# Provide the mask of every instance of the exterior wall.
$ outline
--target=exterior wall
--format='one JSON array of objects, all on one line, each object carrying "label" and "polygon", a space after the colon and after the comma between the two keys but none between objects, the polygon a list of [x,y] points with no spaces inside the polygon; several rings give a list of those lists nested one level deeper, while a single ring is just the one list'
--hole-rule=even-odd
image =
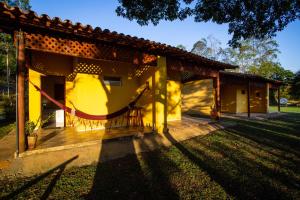
[{"label": "exterior wall", "polygon": [[213,80],[211,79],[204,79],[206,80],[201,80],[193,81],[183,84],[182,89],[182,96],[183,94],[182,103],[182,111],[186,113],[192,114],[209,115],[210,115],[211,109],[215,103],[214,100],[213,84]]},{"label": "exterior wall", "polygon": [[221,98],[221,112],[228,113],[236,113],[237,111],[237,103],[236,101],[237,95],[235,87],[232,85],[228,85],[222,84],[221,86],[221,90],[220,94]]},{"label": "exterior wall", "polygon": [[167,107],[168,105],[167,112],[167,121],[181,120],[181,83],[179,73],[172,71],[168,71],[167,91]]},{"label": "exterior wall", "polygon": [[66,76],[72,73],[73,69],[73,58],[69,56],[65,56],[51,53],[36,52],[32,52],[31,57],[31,64],[33,68],[42,73],[60,76]]},{"label": "exterior wall", "polygon": [[167,124],[167,114],[168,110],[167,105],[167,66],[165,57],[158,56],[158,60],[157,67],[151,68],[151,67],[144,71],[144,72],[139,78],[139,84],[148,82],[149,84],[150,90],[143,96],[139,102],[139,105],[142,105],[144,109],[144,115],[143,119],[145,124],[151,125],[158,133],[163,133],[164,129]]},{"label": "exterior wall", "polygon": [[[35,123],[38,122],[41,117],[41,96],[40,92],[35,89],[33,85],[29,83],[28,86],[29,87],[28,92],[29,116],[29,120],[35,122]],[[29,69],[29,73],[28,75],[31,82],[39,87],[41,87],[41,74],[33,70]]]},{"label": "exterior wall", "polygon": [[[267,99],[268,91],[265,83],[253,83],[252,85],[251,83],[250,96],[250,111],[254,113],[267,113],[268,108],[267,103]],[[259,96],[256,95],[260,94],[259,95]]]},{"label": "exterior wall", "polygon": [[[101,75],[78,73],[73,81],[66,81],[66,106],[79,110],[92,115],[104,115],[115,112],[122,108],[127,106],[139,93],[139,83],[137,78],[132,76],[131,65],[122,64],[122,66],[116,66],[111,62],[98,62],[80,59],[79,58],[78,63],[85,63],[86,67],[89,68],[93,65],[101,66]],[[66,120],[67,127],[72,125],[76,127],[78,131],[83,131],[89,129],[89,120],[76,120],[76,124],[74,124],[74,117],[70,115],[67,115]],[[121,86],[116,86],[106,85],[103,80],[103,76],[110,76],[121,77]],[[96,125],[95,129],[103,128],[110,126],[110,122],[102,121]],[[126,123],[126,119],[122,122]],[[142,89],[145,86],[141,86]]]},{"label": "exterior wall", "polygon": [[[137,106],[143,107],[143,117],[144,125],[154,127],[160,134],[164,130],[167,120],[167,94],[166,90],[167,86],[167,67],[165,57],[158,57],[158,63],[157,67],[152,67],[146,66],[136,68],[130,64],[104,61],[98,61],[78,58],[76,59],[70,59],[70,57],[58,55],[38,53],[32,54],[32,68],[47,74],[63,76],[68,76],[74,71],[79,64],[87,69],[92,70],[90,73],[77,73],[73,81],[65,81],[65,105],[74,109],[77,109],[92,115],[105,115],[116,111],[128,105],[145,87],[145,82],[149,83],[150,90],[145,92],[141,99],[137,102]],[[104,121],[98,122],[78,118],[66,113],[66,126],[73,126],[79,131],[109,127],[111,122]],[[41,102],[40,93],[30,86],[29,98],[30,102],[29,114],[32,119],[37,119],[41,114]],[[121,77],[123,85],[119,86],[104,85],[103,76],[112,76]],[[180,86],[179,81],[175,79],[169,81],[170,92],[174,94]],[[176,105],[173,111],[169,111],[170,119],[180,119],[180,108]],[[31,71],[30,78],[40,87],[42,88],[39,73]],[[169,100],[175,101],[180,98],[180,91]],[[92,71],[95,67],[99,70],[96,72]],[[170,103],[170,106],[175,106]],[[124,123],[127,123],[125,118]]]},{"label": "exterior wall", "polygon": [[[247,85],[239,84],[235,83],[237,84],[229,84],[225,85],[223,84],[221,88],[221,111],[225,113],[247,113],[248,111],[247,89]],[[257,113],[267,113],[268,111],[268,84],[266,83],[259,83],[255,82],[257,83],[251,83],[250,88],[250,112]],[[259,96],[257,96],[257,93],[259,93]]]},{"label": "exterior wall", "polygon": [[248,112],[248,105],[247,90],[247,86],[245,85],[235,85],[234,89],[232,89],[236,91],[236,113],[244,113]]},{"label": "exterior wall", "polygon": [[164,57],[160,57],[159,55],[158,59],[157,68],[154,75],[154,79],[155,93],[155,128],[158,133],[163,133],[165,130],[167,123],[167,69],[166,58]]}]

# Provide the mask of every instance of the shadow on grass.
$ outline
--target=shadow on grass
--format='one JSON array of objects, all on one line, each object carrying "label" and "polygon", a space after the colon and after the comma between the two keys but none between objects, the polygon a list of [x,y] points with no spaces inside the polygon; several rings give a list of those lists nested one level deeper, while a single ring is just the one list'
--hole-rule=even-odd
[{"label": "shadow on grass", "polygon": [[[86,199],[178,199],[178,196],[170,184],[169,177],[166,171],[165,167],[169,168],[170,167],[176,171],[176,167],[172,161],[163,155],[162,155],[160,151],[154,151],[150,153],[145,153],[138,156],[136,154],[127,156],[127,157],[103,163],[98,163],[97,165],[92,187],[88,195],[82,197]],[[135,151],[132,137],[127,143],[126,151],[134,152]],[[106,152],[110,150],[106,148],[103,144],[100,155],[100,161],[105,160]]]},{"label": "shadow on grass", "polygon": [[[290,191],[299,191],[299,175],[297,175],[298,170],[291,170],[289,164],[281,164],[282,169],[277,167],[276,161],[267,163],[261,162],[260,154],[253,154],[253,152],[238,148],[240,141],[234,141],[226,140],[227,134],[233,134],[243,139],[240,140],[249,140],[261,146],[285,153],[290,153],[296,158],[295,167],[299,164],[299,140],[295,140],[289,137],[289,135],[296,135],[300,125],[294,125],[292,133],[289,129],[290,125],[286,130],[283,125],[281,132],[285,130],[284,134],[276,131],[271,125],[262,126],[260,121],[250,121],[240,120],[238,125],[226,130],[225,134],[219,131],[206,137],[198,138],[183,143],[179,143],[168,133],[165,134],[169,141],[187,157],[193,163],[203,170],[229,194],[239,199],[291,199],[295,195]],[[256,148],[250,145],[251,150]],[[296,175],[291,172],[293,171],[296,173]]]},{"label": "shadow on grass", "polygon": [[47,199],[51,193],[56,183],[60,178],[67,165],[72,162],[78,158],[78,156],[75,156],[61,164],[46,172],[37,177],[32,180],[29,181],[24,185],[16,190],[12,192],[8,195],[1,198],[2,199],[10,199],[14,198],[27,189],[41,181],[50,175],[54,173],[56,173],[54,177],[51,181],[47,188],[40,198],[41,199]]}]

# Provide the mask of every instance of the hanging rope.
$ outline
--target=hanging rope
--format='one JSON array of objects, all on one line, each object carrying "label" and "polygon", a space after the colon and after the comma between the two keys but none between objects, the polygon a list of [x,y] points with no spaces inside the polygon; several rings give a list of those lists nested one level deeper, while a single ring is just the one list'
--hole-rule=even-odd
[{"label": "hanging rope", "polygon": [[124,114],[127,112],[136,105],[137,102],[141,97],[145,91],[149,89],[149,85],[147,83],[146,86],[136,98],[127,105],[129,106],[124,107],[117,111],[106,115],[94,115],[88,114],[79,110],[73,109],[64,105],[58,101],[53,98],[40,88],[32,82],[29,80],[28,80],[30,84],[32,84],[35,88],[36,90],[40,92],[42,96],[43,96],[63,110],[68,113],[74,116],[76,116],[80,118],[91,120],[106,120],[110,119],[115,118]]}]

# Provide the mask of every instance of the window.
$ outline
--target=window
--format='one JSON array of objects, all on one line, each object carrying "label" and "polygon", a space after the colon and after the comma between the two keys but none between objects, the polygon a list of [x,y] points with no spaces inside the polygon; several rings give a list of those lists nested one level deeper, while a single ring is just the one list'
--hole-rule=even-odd
[{"label": "window", "polygon": [[256,97],[260,97],[260,92],[256,92]]},{"label": "window", "polygon": [[121,77],[103,76],[105,77],[103,77],[104,83],[105,85],[116,86],[121,86],[122,84]]},{"label": "window", "polygon": [[55,100],[64,100],[64,95],[65,97],[64,90],[64,84],[55,84],[54,87],[54,96]]},{"label": "window", "polygon": [[245,94],[245,90],[241,90],[241,94],[245,95],[243,94]]}]

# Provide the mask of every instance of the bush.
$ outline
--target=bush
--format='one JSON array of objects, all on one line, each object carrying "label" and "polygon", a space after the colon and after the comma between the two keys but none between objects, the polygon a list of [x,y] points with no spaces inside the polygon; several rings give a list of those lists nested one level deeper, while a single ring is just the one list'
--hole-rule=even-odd
[{"label": "bush", "polygon": [[7,121],[11,121],[15,120],[16,112],[16,101],[15,101],[16,99],[14,95],[13,95],[9,97],[4,97],[4,101],[3,106],[4,108],[5,118]]}]

